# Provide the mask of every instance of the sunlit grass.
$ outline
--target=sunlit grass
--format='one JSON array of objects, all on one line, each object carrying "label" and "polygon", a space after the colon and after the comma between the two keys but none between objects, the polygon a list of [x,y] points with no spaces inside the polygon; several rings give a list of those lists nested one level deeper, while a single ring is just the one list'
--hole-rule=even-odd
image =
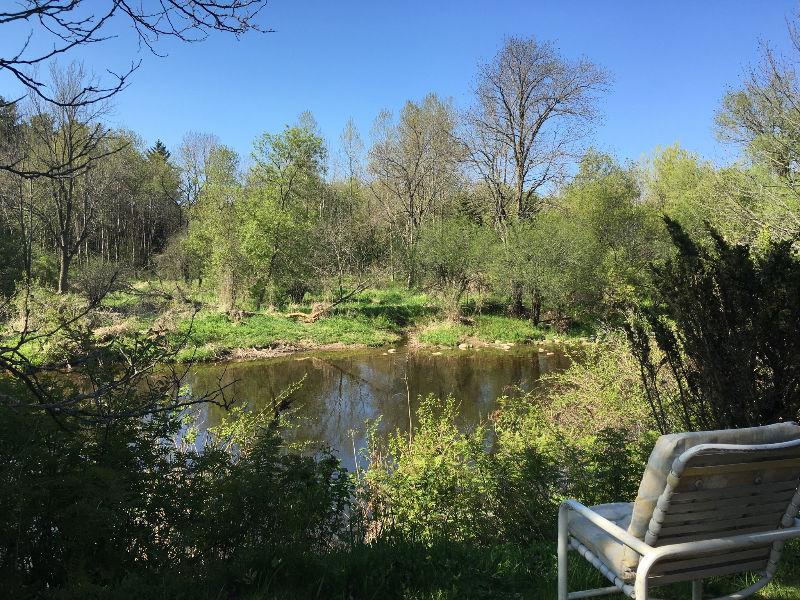
[{"label": "sunlit grass", "polygon": [[454,347],[464,342],[473,341],[487,343],[495,342],[521,344],[544,338],[548,332],[544,328],[535,327],[527,320],[495,315],[477,315],[472,323],[456,323],[449,321],[440,321],[429,324],[416,333],[415,339],[418,343],[436,346]]},{"label": "sunlit grass", "polygon": [[189,346],[179,354],[179,359],[193,358],[197,360],[206,360],[221,357],[228,351],[240,348],[267,348],[282,344],[292,345],[303,348],[311,348],[315,346],[338,343],[352,345],[378,346],[396,341],[399,337],[386,320],[378,318],[332,316],[313,323],[306,323],[278,314],[258,314],[246,317],[238,321],[232,320],[223,313],[204,312],[197,315],[193,321],[185,321],[178,327],[182,333],[189,332]]}]

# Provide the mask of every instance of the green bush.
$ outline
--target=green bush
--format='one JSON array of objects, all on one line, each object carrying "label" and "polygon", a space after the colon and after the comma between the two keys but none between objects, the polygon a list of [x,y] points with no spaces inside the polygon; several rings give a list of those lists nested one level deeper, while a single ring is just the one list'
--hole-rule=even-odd
[{"label": "green bush", "polygon": [[470,431],[461,431],[456,424],[457,406],[453,398],[440,400],[430,396],[421,400],[417,413],[418,423],[410,435],[397,432],[390,436],[387,447],[383,450],[374,434],[370,442],[371,463],[365,477],[376,519],[382,529],[396,530],[413,539],[428,543],[438,538],[457,541],[486,540],[497,530],[491,516],[491,504],[496,495],[492,456],[487,452],[487,428],[481,425]]},{"label": "green bush", "polygon": [[458,426],[454,399],[421,398],[418,423],[410,435],[395,431],[385,449],[373,435],[370,446],[372,461],[365,478],[373,511],[382,531],[399,531],[412,539],[433,543],[439,538],[484,543],[530,544],[554,537],[558,504],[568,496],[589,504],[633,500],[655,438],[645,408],[631,410],[632,405],[642,400],[636,362],[628,355],[625,345],[617,338],[611,338],[602,350],[587,350],[585,358],[564,372],[549,376],[536,388],[527,394],[500,398],[491,419],[473,430],[464,430]]},{"label": "green bush", "polygon": [[[628,327],[630,341],[640,363],[644,389],[661,431],[682,430],[705,430],[756,426],[800,418],[800,260],[792,240],[769,242],[763,250],[750,245],[731,243],[709,227],[710,243],[703,244],[691,238],[677,222],[665,219],[675,250],[675,256],[664,264],[653,268],[654,301],[643,304],[636,321]],[[677,381],[665,393],[659,371],[671,372]]]},{"label": "green bush", "polygon": [[314,458],[286,452],[274,423],[261,421],[250,438],[239,438],[235,448],[208,438],[202,451],[163,443],[179,432],[177,415],[154,415],[146,421],[119,422],[100,427],[3,408],[0,416],[0,504],[0,569],[4,590],[10,597],[97,598],[143,597],[198,598],[237,595],[274,577],[280,569],[302,572],[306,562],[332,548],[345,528],[352,489],[349,479],[333,456],[325,452]]}]

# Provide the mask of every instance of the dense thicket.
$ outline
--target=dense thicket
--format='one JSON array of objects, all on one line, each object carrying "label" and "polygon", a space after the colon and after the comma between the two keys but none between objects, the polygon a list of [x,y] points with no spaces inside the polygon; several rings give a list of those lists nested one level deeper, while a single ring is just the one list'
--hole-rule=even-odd
[{"label": "dense thicket", "polygon": [[[663,265],[654,268],[655,302],[646,304],[638,311],[642,322],[628,327],[633,346],[643,366],[648,397],[663,430],[668,432],[671,418],[676,418],[680,428],[705,430],[757,426],[784,420],[795,420],[800,414],[800,259],[789,241],[769,242],[761,252],[746,244],[731,244],[711,228],[712,244],[707,249],[694,242],[675,221],[666,220],[677,254]],[[677,399],[664,394],[659,383],[659,370],[666,370],[676,381]],[[660,361],[653,358],[654,348],[659,350]]]}]

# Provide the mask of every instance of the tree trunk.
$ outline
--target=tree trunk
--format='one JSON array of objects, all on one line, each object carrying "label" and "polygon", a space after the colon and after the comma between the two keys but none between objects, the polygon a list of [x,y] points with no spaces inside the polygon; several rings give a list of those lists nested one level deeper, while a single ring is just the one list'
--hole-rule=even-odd
[{"label": "tree trunk", "polygon": [[520,317],[524,315],[525,308],[524,310],[523,296],[524,290],[522,282],[516,281],[512,281],[511,284],[512,296],[512,300],[510,308],[510,312],[512,316]]},{"label": "tree trunk", "polygon": [[255,312],[259,312],[263,303],[266,293],[266,286],[259,288],[255,296],[255,309],[254,307]]},{"label": "tree trunk", "polygon": [[541,295],[538,288],[533,291],[532,295],[532,299],[531,318],[534,325],[539,325],[541,318]]},{"label": "tree trunk", "polygon": [[68,278],[68,271],[70,262],[70,258],[63,249],[60,253],[58,287],[58,293],[62,294],[67,292],[69,287]]}]

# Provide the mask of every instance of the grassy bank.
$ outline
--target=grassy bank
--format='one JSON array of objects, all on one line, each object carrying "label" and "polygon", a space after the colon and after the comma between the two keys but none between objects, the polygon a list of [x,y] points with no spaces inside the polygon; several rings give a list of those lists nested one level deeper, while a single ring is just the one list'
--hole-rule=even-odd
[{"label": "grassy bank", "polygon": [[[219,310],[216,295],[209,289],[170,282],[139,281],[109,294],[81,321],[97,338],[132,336],[153,329],[168,331],[176,341],[186,342],[176,357],[181,361],[262,358],[294,351],[348,347],[374,347],[393,344],[407,337],[416,345],[438,347],[455,347],[463,343],[475,346],[496,344],[525,344],[557,336],[551,329],[533,326],[529,320],[504,316],[502,302],[484,303],[480,311],[473,300],[466,300],[463,307],[464,322],[454,323],[443,319],[443,311],[436,298],[423,293],[396,287],[366,289],[327,311],[321,318],[309,323],[287,314],[292,313],[309,313],[332,299],[322,296],[307,296],[304,303],[288,305],[279,309],[243,310],[227,313]],[[68,314],[78,314],[88,301],[77,293],[58,296],[47,290],[38,290],[32,306],[37,327],[45,327]],[[49,346],[63,348],[62,340],[48,340],[26,346],[25,351],[38,362],[62,359]],[[563,339],[571,334],[559,334]]]},{"label": "grassy bank", "polygon": [[412,341],[419,345],[453,347],[463,344],[474,346],[497,344],[526,344],[544,340],[577,339],[587,335],[587,331],[578,329],[558,334],[549,327],[533,325],[530,320],[499,315],[478,315],[463,322],[455,323],[451,321],[435,321],[417,328],[412,334]]},{"label": "grassy bank", "polygon": [[310,350],[334,346],[347,347],[380,346],[398,342],[408,329],[414,328],[418,322],[437,312],[439,307],[426,295],[401,289],[367,289],[345,302],[333,307],[322,317],[311,323],[286,315],[289,313],[312,313],[316,303],[325,302],[326,298],[310,298],[307,303],[290,305],[281,311],[265,311],[244,314],[238,319],[206,307],[191,319],[185,317],[178,322],[178,331],[189,334],[189,346],[180,353],[179,358],[193,357],[199,361],[233,356],[244,357],[260,355],[258,351],[266,349],[281,353],[294,350]]},{"label": "grassy bank", "polygon": [[226,315],[221,313],[201,312],[191,322],[187,320],[181,322],[180,329],[189,333],[190,344],[177,355],[179,359],[213,360],[234,354],[241,357],[258,357],[260,350],[272,350],[279,353],[295,350],[304,350],[339,345],[351,347],[366,346],[380,346],[398,341],[400,336],[395,327],[382,319],[371,319],[360,316],[333,316],[309,324],[277,314],[257,314],[238,320],[232,320]]}]

